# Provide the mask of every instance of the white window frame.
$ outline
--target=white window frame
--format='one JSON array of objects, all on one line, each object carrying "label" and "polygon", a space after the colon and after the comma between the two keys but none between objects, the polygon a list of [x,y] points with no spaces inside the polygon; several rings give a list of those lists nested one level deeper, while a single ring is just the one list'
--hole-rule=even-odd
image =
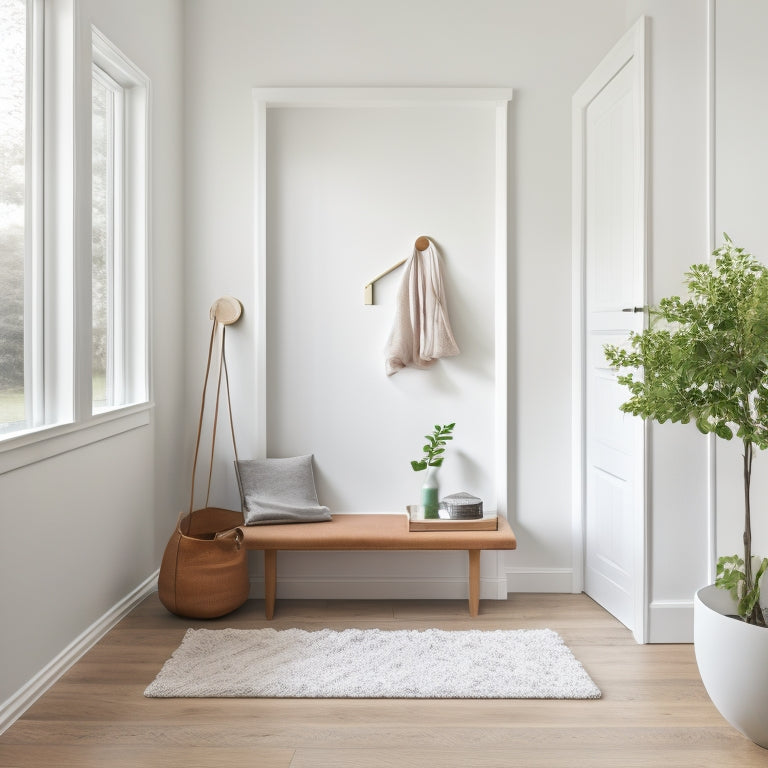
[{"label": "white window frame", "polygon": [[[45,87],[34,92],[35,103],[44,106],[44,122],[33,127],[34,138],[42,149],[30,173],[38,173],[31,215],[35,234],[29,257],[33,286],[29,310],[33,329],[29,373],[36,416],[32,428],[0,437],[0,474],[4,473],[148,424],[152,407],[149,368],[149,254],[150,80],[93,26],[90,36],[78,34],[74,0],[29,0],[40,11],[36,23],[41,24],[45,7],[44,46],[36,48],[37,65],[43,67]],[[94,63],[125,89],[125,136],[123,305],[120,311],[124,327],[124,404],[93,414],[91,374],[91,146],[91,83]]]},{"label": "white window frame", "polygon": [[[149,152],[148,131],[149,103],[149,79],[102,34],[92,26],[92,66],[113,81],[122,91],[122,103],[116,113],[116,145],[120,144],[122,159],[120,177],[115,179],[116,203],[115,227],[114,300],[111,310],[112,336],[112,393],[115,405],[107,407],[104,411],[147,401],[149,389],[148,322],[147,318],[148,296],[148,199]],[[92,397],[89,391],[89,401],[92,409]],[[91,359],[89,354],[89,383]]]},{"label": "white window frame", "polygon": [[25,413],[28,427],[35,428],[45,424],[44,349],[43,339],[44,317],[44,296],[42,276],[44,272],[43,222],[44,176],[44,58],[45,36],[43,0],[27,0],[27,63],[28,73],[26,94],[28,115],[26,145],[29,151],[25,170],[27,190],[25,212],[26,223],[24,287],[24,377]]}]

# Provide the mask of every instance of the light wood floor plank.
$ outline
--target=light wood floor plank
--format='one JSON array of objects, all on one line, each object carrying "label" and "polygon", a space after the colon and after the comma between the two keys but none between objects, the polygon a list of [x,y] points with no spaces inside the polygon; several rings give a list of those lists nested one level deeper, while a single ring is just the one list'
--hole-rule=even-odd
[{"label": "light wood floor plank", "polygon": [[[265,621],[262,601],[251,601],[230,616],[213,621],[188,621],[168,614],[154,595],[147,599],[90,651],[0,739],[0,768],[157,766],[300,768],[400,768],[438,766],[442,768],[545,767],[591,768],[663,766],[667,768],[768,768],[768,751],[754,745],[725,723],[712,705],[700,681],[691,645],[637,646],[626,629],[584,595],[512,595],[508,601],[483,601],[478,619],[468,618],[465,601],[332,601],[280,600],[275,621]],[[285,628],[479,629],[550,628],[560,633],[604,693],[599,701],[459,700],[146,699],[143,692],[190,627]]]},{"label": "light wood floor plank", "polygon": [[6,748],[0,747],[0,767],[5,768],[20,768],[26,766],[61,768],[179,768],[183,767],[206,768],[283,768],[291,768],[294,750],[238,748],[229,748],[226,753],[226,761],[222,762],[222,748],[188,747],[141,747],[127,750],[123,747],[109,746],[89,746],[52,745],[48,746],[14,746]]},{"label": "light wood floor plank", "polygon": [[631,751],[622,747],[609,747],[598,743],[580,750],[566,744],[541,748],[538,744],[536,751],[500,749],[465,749],[440,752],[436,760],[434,751],[392,747],[380,750],[297,750],[290,768],[410,768],[423,768],[428,765],[447,768],[549,768],[562,765],[571,768],[678,768],[727,766],[733,768],[740,765],[752,768],[765,768],[764,757],[755,763],[752,756],[729,749],[693,749],[688,745],[681,745],[663,750],[663,762],[659,762],[659,750],[654,747],[639,746]]}]

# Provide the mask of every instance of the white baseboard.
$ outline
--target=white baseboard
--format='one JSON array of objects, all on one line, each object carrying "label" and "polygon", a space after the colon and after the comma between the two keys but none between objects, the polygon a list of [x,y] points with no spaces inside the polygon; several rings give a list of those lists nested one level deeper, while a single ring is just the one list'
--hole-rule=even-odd
[{"label": "white baseboard", "polygon": [[648,643],[693,643],[693,600],[680,601],[658,600],[651,602],[649,609],[649,626]]},{"label": "white baseboard", "polygon": [[573,589],[573,572],[571,568],[542,568],[524,567],[518,568],[512,567],[506,569],[507,592],[513,593],[571,593]]},{"label": "white baseboard", "polygon": [[[338,577],[279,577],[277,584],[277,597],[287,599],[468,599],[468,585],[466,577],[405,577],[400,579],[388,576],[384,578]],[[572,568],[507,568],[500,578],[481,577],[480,599],[504,600],[510,592],[523,593],[572,593]],[[264,597],[264,578],[251,576],[250,599],[260,599]]]},{"label": "white baseboard", "polygon": [[[277,599],[351,599],[468,599],[468,582],[466,577],[445,577],[423,578],[406,577],[399,579],[394,577],[378,578],[332,578],[323,576],[318,578],[301,578],[279,577],[277,581]],[[506,578],[480,578],[480,599],[507,599]],[[264,596],[264,578],[252,578],[249,597],[261,600]]]},{"label": "white baseboard", "polygon": [[21,688],[0,705],[0,735],[8,728],[73,665],[128,613],[145,598],[157,589],[157,579],[159,571],[155,571],[140,585],[116,604],[74,640]]}]

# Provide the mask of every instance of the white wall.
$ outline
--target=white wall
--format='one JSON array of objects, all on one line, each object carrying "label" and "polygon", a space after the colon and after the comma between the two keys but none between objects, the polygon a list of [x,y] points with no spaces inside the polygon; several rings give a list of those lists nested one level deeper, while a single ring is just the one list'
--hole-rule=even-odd
[{"label": "white wall", "polygon": [[18,693],[33,676],[154,572],[183,500],[179,459],[187,457],[178,442],[182,405],[179,393],[184,391],[180,275],[184,266],[182,258],[181,171],[181,3],[174,0],[158,4],[152,0],[79,0],[77,40],[90,58],[90,24],[94,24],[151,78],[152,150],[151,201],[152,358],[155,408],[149,426],[0,475],[0,615],[3,621],[0,636],[0,703]]},{"label": "white wall", "polygon": [[[439,474],[441,494],[469,490],[484,500],[487,510],[508,509],[505,476],[497,477],[495,326],[496,104],[432,104],[428,102],[403,106],[338,105],[330,108],[270,108],[266,120],[266,393],[265,450],[275,457],[313,453],[319,498],[335,512],[403,512],[407,504],[417,502],[424,477],[410,469],[433,425],[457,422],[455,436]],[[376,284],[374,306],[363,304],[361,287],[377,273],[410,254],[419,231],[431,234],[443,257],[449,313],[461,354],[421,371],[408,368],[388,378],[384,369],[384,347],[392,325],[400,272]],[[417,558],[401,557],[395,569],[391,555],[372,555],[380,563],[376,577],[370,555],[326,559],[325,571],[339,577],[366,578],[366,597],[464,596],[466,555],[434,553]],[[281,555],[281,593],[353,596],[349,583],[318,587],[315,555]],[[481,575],[485,597],[506,597],[506,576],[498,571],[498,558],[486,557]]]},{"label": "white wall", "polygon": [[[715,224],[716,244],[721,242],[723,232],[763,262],[768,264],[768,226],[766,184],[768,177],[768,93],[765,87],[765,74],[768,70],[768,54],[763,37],[768,25],[768,4],[754,0],[715,0],[716,36],[715,126],[716,170]],[[718,555],[742,554],[743,511],[742,446],[739,440],[728,443],[718,442],[717,449]],[[768,454],[756,452],[753,462],[752,501],[753,553],[762,557],[768,556]]]},{"label": "white wall", "polygon": [[[488,509],[496,509],[494,250],[496,106],[489,103],[467,107],[426,104],[394,107],[270,108],[267,131],[267,453],[275,457],[313,453],[318,496],[335,512],[403,512],[408,503],[417,503],[424,473],[414,474],[409,461],[421,457],[424,437],[437,424],[458,424],[439,473],[441,494],[469,491],[483,499]],[[387,378],[384,368],[384,348],[392,326],[402,269],[376,284],[374,306],[365,306],[361,288],[373,277],[413,252],[414,240],[422,231],[431,235],[443,259],[448,312],[461,353],[425,371],[407,368]]]},{"label": "white wall", "polygon": [[[244,302],[247,315],[232,331],[228,343],[236,387],[234,407],[241,417],[248,412],[248,397],[254,389],[254,295],[252,87],[279,86],[496,86],[516,89],[510,116],[510,416],[510,517],[519,540],[519,550],[506,559],[512,589],[571,589],[570,477],[570,105],[573,92],[625,29],[624,4],[609,0],[535,2],[486,0],[469,4],[455,0],[394,0],[383,5],[344,0],[266,2],[249,0],[190,0],[186,1],[186,231],[188,248],[187,297],[189,380],[195,382],[203,372],[208,305],[218,296],[232,292]],[[367,575],[371,560],[342,565],[343,558],[306,556],[303,561],[318,579],[343,572],[351,579]],[[224,456],[218,493],[219,503],[238,504],[234,481]],[[257,437],[248,419],[239,419],[239,448],[244,456],[254,451]],[[394,434],[382,440],[393,456],[411,450],[412,439]],[[376,565],[383,573],[398,574],[398,557],[384,554]],[[459,562],[449,568],[459,582],[465,577],[466,564]],[[351,423],[339,439],[350,440],[357,426]],[[188,412],[194,413],[196,397],[190,397]]]}]

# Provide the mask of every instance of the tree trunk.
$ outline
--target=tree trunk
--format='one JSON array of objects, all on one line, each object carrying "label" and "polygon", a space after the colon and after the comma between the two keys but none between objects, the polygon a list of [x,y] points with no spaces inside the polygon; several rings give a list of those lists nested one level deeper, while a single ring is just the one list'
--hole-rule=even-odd
[{"label": "tree trunk", "polygon": [[[753,588],[752,555],[751,514],[750,492],[753,451],[753,446],[750,440],[744,439],[744,466],[745,521],[743,538],[744,548],[745,591],[749,593]],[[746,617],[746,622],[765,627],[766,623],[759,601],[754,607],[750,615]]]}]

